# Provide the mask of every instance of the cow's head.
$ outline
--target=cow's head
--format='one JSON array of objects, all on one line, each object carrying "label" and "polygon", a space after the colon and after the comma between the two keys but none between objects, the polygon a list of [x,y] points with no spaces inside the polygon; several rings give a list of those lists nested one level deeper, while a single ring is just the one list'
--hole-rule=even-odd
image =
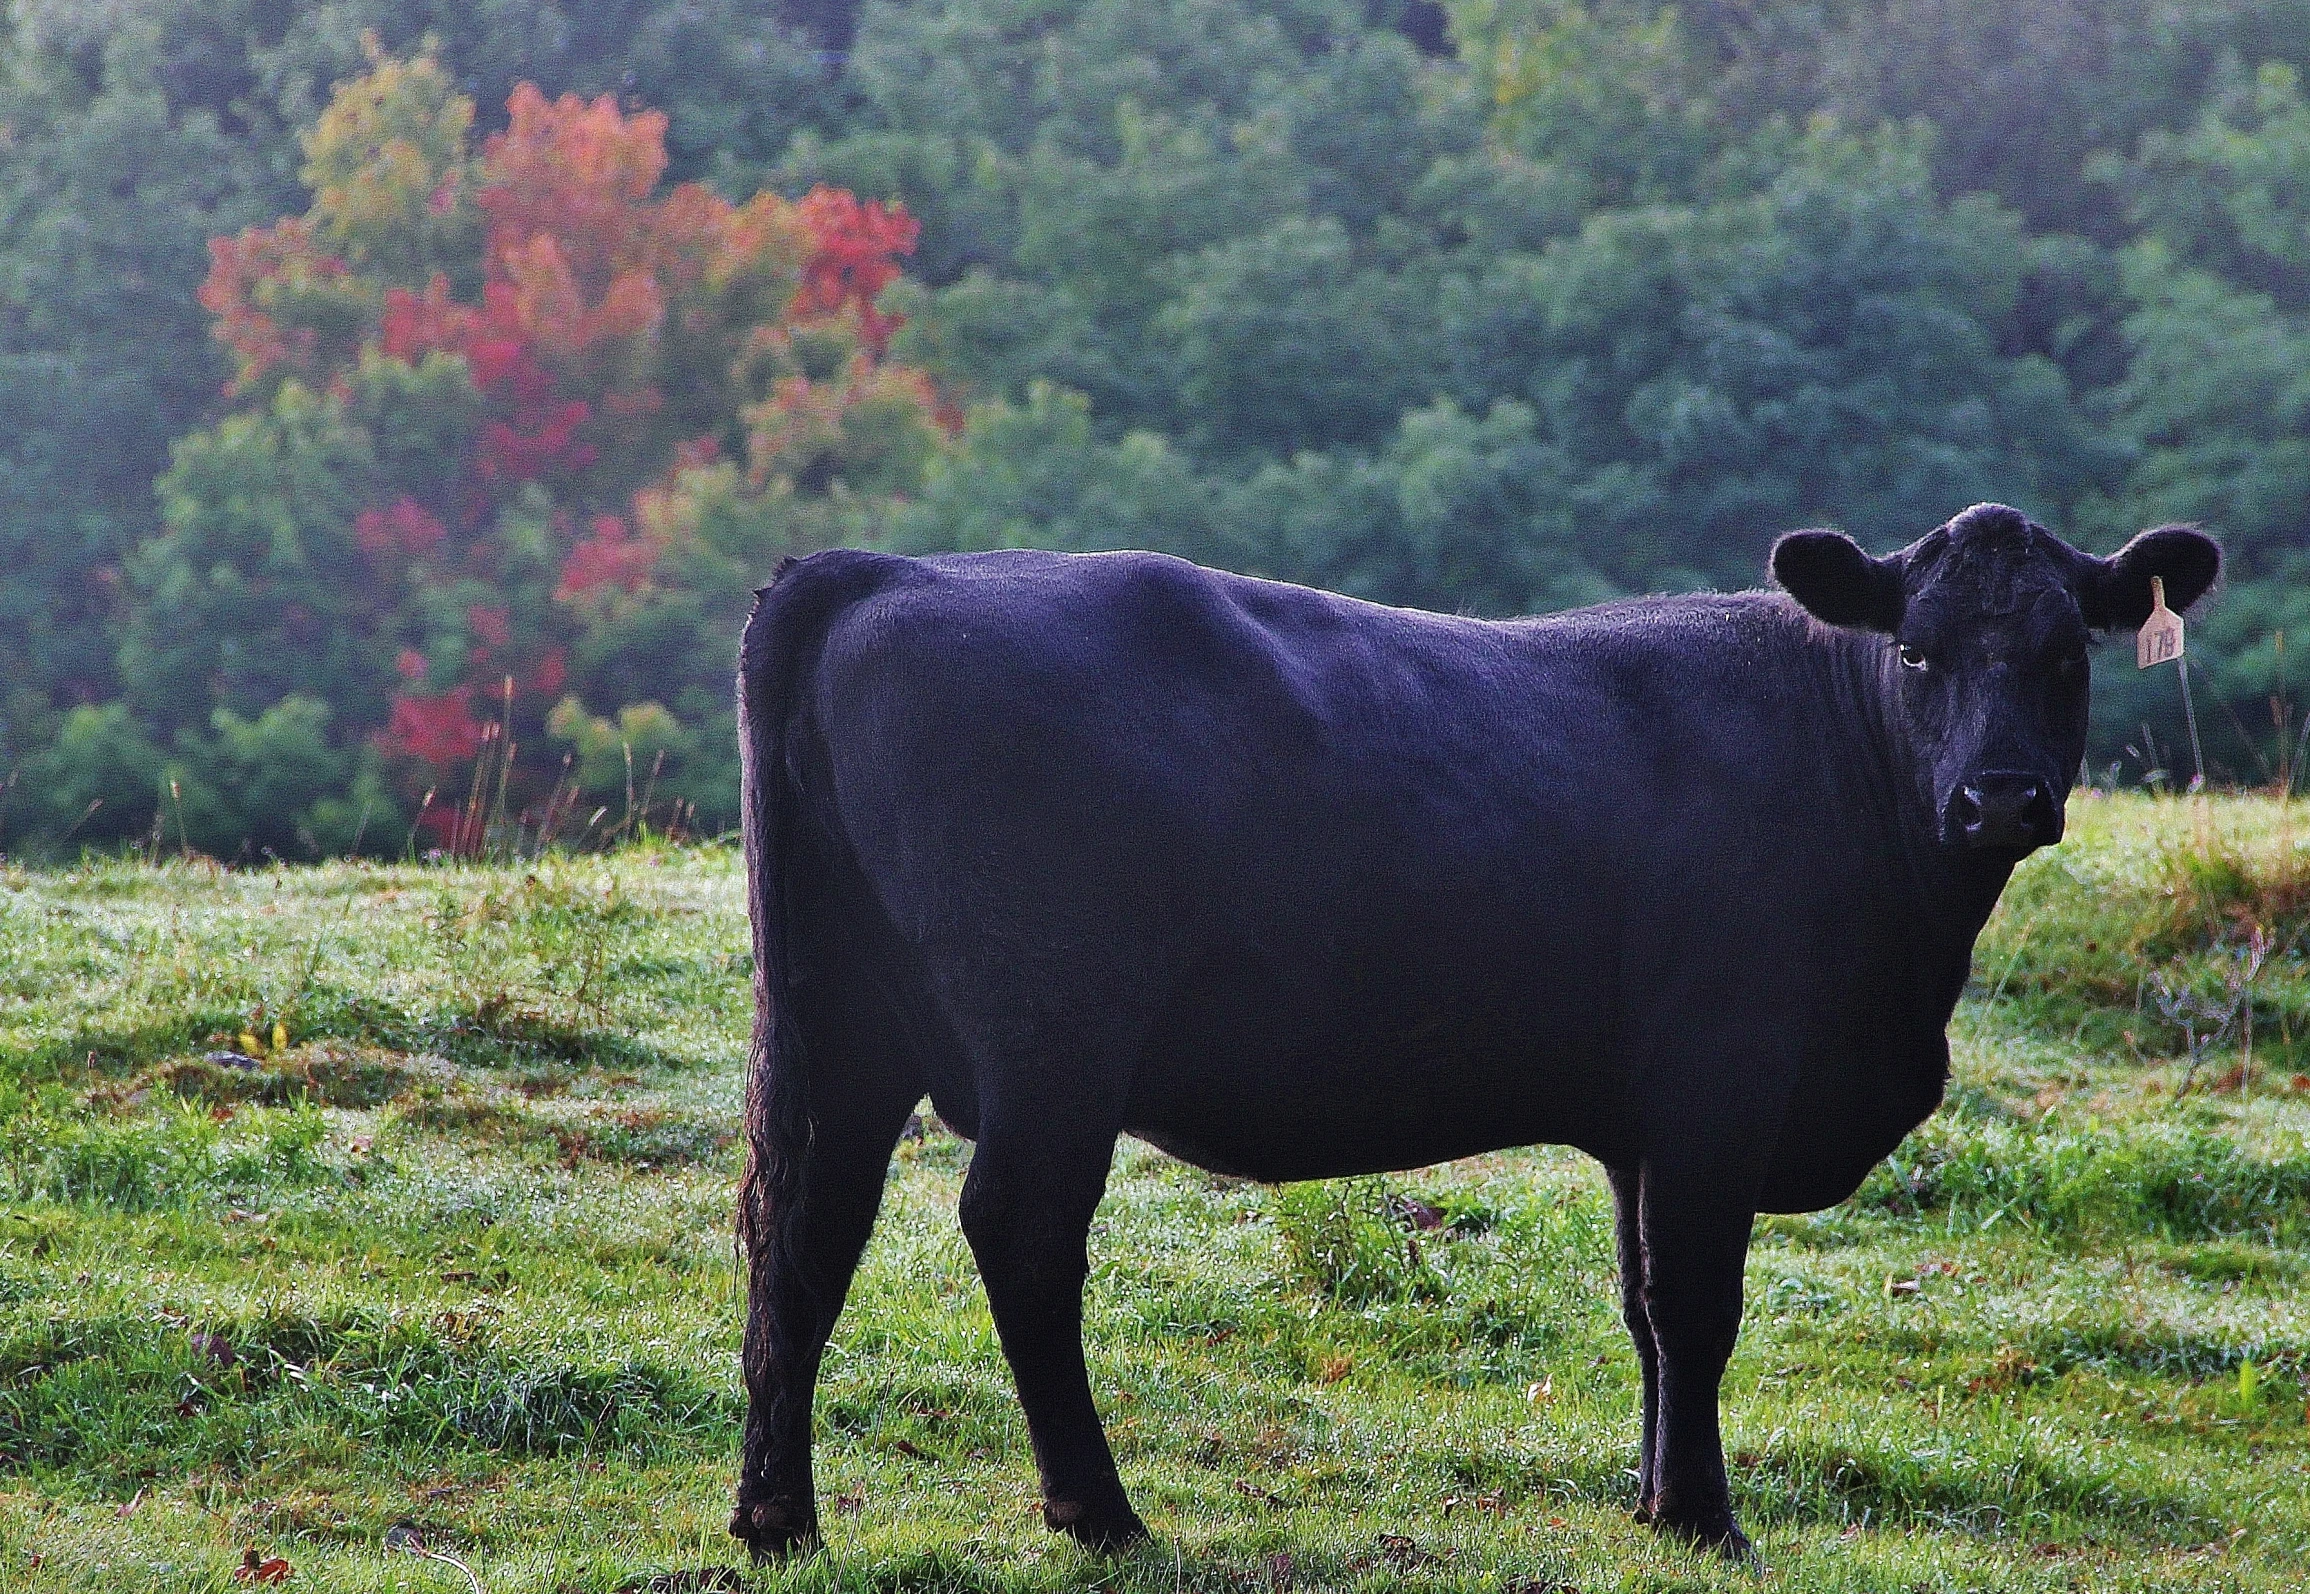
[{"label": "cow's head", "polygon": [[2152,611],[2152,577],[2162,578],[2167,605],[2178,612],[2200,597],[2219,576],[2219,546],[2196,530],[2172,525],[2143,533],[2107,559],[2084,554],[2012,508],[1987,504],[1972,507],[1907,548],[1875,559],[1839,532],[1792,532],[1775,543],[1770,562],[1775,579],[1813,616],[1830,625],[1880,634],[1883,640],[1882,672],[1893,717],[1917,757],[1920,791],[1943,843],[2011,860],[2061,839],[2066,796],[2083,755],[2089,683],[2088,645],[2096,632],[2141,626]]}]

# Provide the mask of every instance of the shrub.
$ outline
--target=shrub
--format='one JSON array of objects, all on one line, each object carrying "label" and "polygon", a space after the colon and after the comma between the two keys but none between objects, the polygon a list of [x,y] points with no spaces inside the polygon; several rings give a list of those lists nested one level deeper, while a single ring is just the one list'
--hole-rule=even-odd
[{"label": "shrub", "polygon": [[1445,1283],[1424,1253],[1417,1237],[1400,1223],[1384,1180],[1369,1178],[1294,1184],[1279,1190],[1273,1205],[1273,1219],[1293,1274],[1337,1303],[1350,1308],[1406,1299],[1439,1300],[1445,1293]]}]

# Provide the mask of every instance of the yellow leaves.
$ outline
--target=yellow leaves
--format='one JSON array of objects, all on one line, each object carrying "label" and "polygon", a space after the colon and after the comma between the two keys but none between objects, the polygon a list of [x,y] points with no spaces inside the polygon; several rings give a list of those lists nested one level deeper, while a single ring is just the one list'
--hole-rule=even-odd
[{"label": "yellow leaves", "polygon": [[261,1024],[253,1024],[239,1032],[235,1039],[239,1050],[244,1056],[260,1059],[286,1051],[290,1044],[290,1033],[284,1021],[276,1019],[268,1033],[262,1031]]},{"label": "yellow leaves", "polygon": [[477,218],[473,208],[474,177],[467,143],[476,109],[430,53],[402,60],[376,52],[368,73],[339,85],[327,109],[302,139],[306,159],[300,175],[316,196],[309,217],[318,235],[355,267],[403,285],[414,285],[469,250]]}]

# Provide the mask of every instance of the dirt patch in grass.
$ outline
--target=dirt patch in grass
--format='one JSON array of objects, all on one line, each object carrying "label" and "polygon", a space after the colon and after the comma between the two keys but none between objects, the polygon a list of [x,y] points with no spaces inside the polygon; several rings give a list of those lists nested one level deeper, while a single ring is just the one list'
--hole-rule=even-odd
[{"label": "dirt patch in grass", "polygon": [[618,1164],[644,1171],[713,1161],[736,1142],[736,1126],[665,1108],[604,1103],[559,1103],[547,1110],[533,1105],[522,1094],[510,1090],[463,1088],[451,1091],[418,1093],[399,1108],[398,1121],[425,1129],[471,1137],[504,1146],[546,1151],[566,1166],[591,1163]]}]

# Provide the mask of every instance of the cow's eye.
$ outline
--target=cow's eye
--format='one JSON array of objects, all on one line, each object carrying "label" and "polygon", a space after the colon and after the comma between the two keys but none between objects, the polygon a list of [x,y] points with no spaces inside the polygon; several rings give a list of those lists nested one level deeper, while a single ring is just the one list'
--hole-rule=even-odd
[{"label": "cow's eye", "polygon": [[1923,671],[1929,667],[1929,660],[1922,650],[1912,645],[1904,643],[1898,646],[1897,655],[1901,666],[1908,670]]}]

